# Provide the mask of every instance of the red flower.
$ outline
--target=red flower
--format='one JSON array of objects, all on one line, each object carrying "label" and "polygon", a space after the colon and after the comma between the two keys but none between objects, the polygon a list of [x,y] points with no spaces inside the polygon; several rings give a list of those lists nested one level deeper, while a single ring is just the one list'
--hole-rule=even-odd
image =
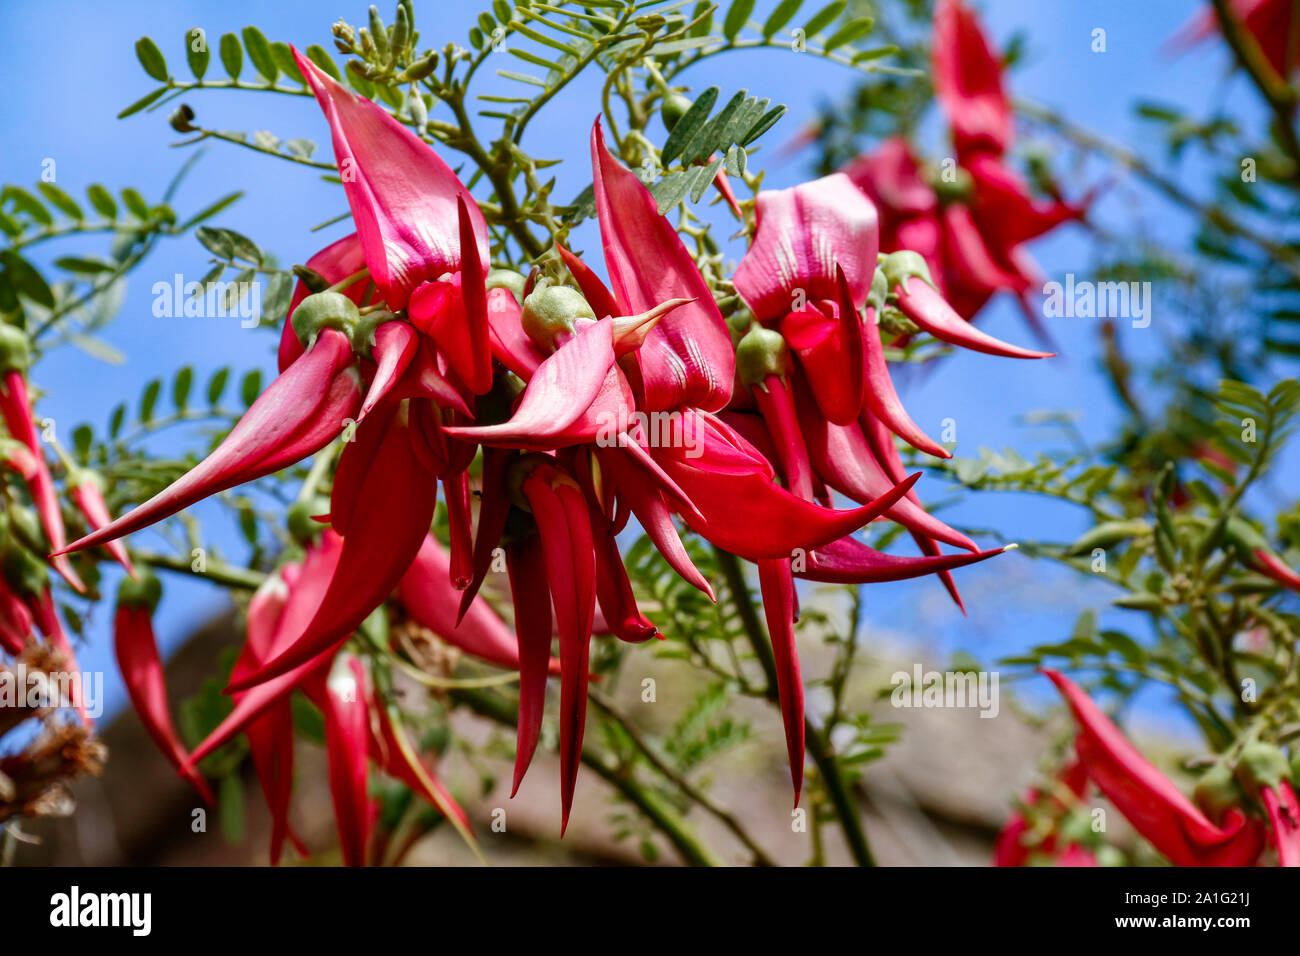
[{"label": "red flower", "polygon": [[1240,866],[1253,864],[1264,845],[1258,823],[1236,806],[1225,811],[1222,824],[1217,826],[1163,774],[1148,761],[1077,685],[1057,671],[1043,670],[1063,695],[1079,726],[1075,749],[1090,778],[1133,827],[1176,866]]}]

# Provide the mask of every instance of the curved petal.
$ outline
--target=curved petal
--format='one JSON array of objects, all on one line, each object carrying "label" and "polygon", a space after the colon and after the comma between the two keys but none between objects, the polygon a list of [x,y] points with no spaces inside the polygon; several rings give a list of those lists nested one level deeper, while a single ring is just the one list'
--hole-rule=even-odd
[{"label": "curved petal", "polygon": [[476,202],[448,165],[430,147],[376,104],[349,91],[294,49],[295,61],[329,121],[336,160],[370,273],[390,309],[400,310],[419,283],[462,268],[457,205],[463,199],[472,223],[481,264],[490,260],[486,224]]},{"label": "curved petal", "polygon": [[868,197],[841,172],[791,188],[761,192],[756,204],[757,230],[753,241],[735,271],[734,282],[737,291],[759,320],[773,320],[803,306],[792,298],[801,291],[804,302],[837,299],[838,291],[835,270],[837,263],[844,269],[856,308],[864,305],[876,267],[879,238],[877,211]]}]

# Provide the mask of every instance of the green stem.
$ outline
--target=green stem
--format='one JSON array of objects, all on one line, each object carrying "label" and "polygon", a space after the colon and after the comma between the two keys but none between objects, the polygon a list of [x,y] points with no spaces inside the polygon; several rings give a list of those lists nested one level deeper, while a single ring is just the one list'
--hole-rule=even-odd
[{"label": "green stem", "polygon": [[[852,796],[841,774],[834,749],[827,736],[805,716],[806,748],[818,769],[826,792],[830,800],[855,862],[860,866],[875,866],[874,860]],[[768,679],[766,697],[775,703],[778,699],[775,663],[765,629],[760,623],[737,556],[715,548],[718,562],[732,594],[748,639]]]},{"label": "green stem", "polygon": [[[616,789],[664,834],[688,864],[695,866],[726,866],[725,862],[696,834],[676,810],[658,794],[644,787],[630,773],[607,761],[590,746],[583,746],[582,763],[594,771]],[[450,697],[479,714],[505,726],[516,727],[518,718],[517,707],[500,696],[476,689],[461,688],[450,691]]]}]

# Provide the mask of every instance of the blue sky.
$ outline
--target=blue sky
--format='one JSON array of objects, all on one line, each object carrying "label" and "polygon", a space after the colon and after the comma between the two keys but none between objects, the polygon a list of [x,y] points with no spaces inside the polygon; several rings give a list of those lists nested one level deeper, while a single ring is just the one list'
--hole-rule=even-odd
[{"label": "blue sky", "polygon": [[[29,186],[39,179],[44,159],[56,160],[58,185],[77,195],[91,182],[137,187],[153,201],[189,153],[168,145],[181,138],[166,125],[166,110],[118,121],[115,113],[151,88],[131,49],[142,33],[156,38],[178,75],[183,73],[183,33],[198,24],[211,39],[254,23],[272,40],[329,46],[329,25],[339,15],[364,23],[364,3],[120,2],[54,0],[38,4],[6,3],[0,11],[4,33],[15,40],[6,52],[8,140],[0,157],[0,178]],[[1160,100],[1203,110],[1227,65],[1222,52],[1209,45],[1170,61],[1157,48],[1200,5],[1184,2],[1031,3],[990,0],[982,4],[990,30],[1000,42],[1021,29],[1029,36],[1028,57],[1013,79],[1015,92],[1057,107],[1080,124],[1156,154],[1159,146],[1131,114],[1134,100]],[[66,436],[82,420],[104,428],[110,408],[124,397],[136,401],[145,380],[188,361],[201,381],[222,364],[273,372],[273,338],[222,319],[154,318],[150,286],[178,272],[196,280],[207,271],[207,253],[192,239],[163,244],[134,275],[121,317],[103,336],[129,357],[123,366],[106,365],[70,349],[43,360],[34,375],[47,394],[40,406]],[[1072,409],[1089,438],[1104,437],[1118,416],[1096,372],[1094,319],[1061,319],[1052,328],[1064,357],[1050,362],[1015,362],[965,353],[946,360],[939,371],[913,383],[904,396],[915,419],[934,434],[943,418],[956,418],[960,455],[1010,444],[1029,454],[1041,436],[1015,423],[1025,413],[1046,409]],[[1078,611],[1109,596],[1102,587],[1080,587],[1074,575],[1010,555],[958,573],[972,613],[962,620],[934,580],[869,590],[866,629],[909,633],[941,652],[962,646],[986,659],[1047,638],[1064,637]],[[341,193],[308,170],[224,144],[213,144],[174,203],[182,217],[235,188],[247,196],[217,221],[247,234],[286,263],[300,262],[347,227],[312,234],[309,227],[346,210]],[[696,87],[746,88],[789,105],[790,114],[768,142],[784,141],[822,103],[835,100],[855,78],[840,67],[783,52],[728,54],[688,74]],[[326,126],[313,100],[269,94],[204,92],[186,98],[204,126],[311,138],[328,157]],[[586,147],[598,83],[594,75],[558,96],[524,143],[535,155],[566,158],[556,194],[569,196],[590,181]],[[954,521],[1020,535],[1069,538],[1083,529],[1083,517],[1063,507],[992,493],[973,497],[949,513]],[[164,642],[173,643],[224,600],[219,592],[200,584],[172,580],[157,625]],[[464,39],[477,8],[427,0],[416,9],[425,45]],[[1090,261],[1081,229],[1064,229],[1032,247],[1049,276],[1086,272]],[[981,319],[984,329],[1014,342],[1028,338],[1013,302],[996,302]],[[1148,198],[1142,216],[1155,234],[1177,241],[1189,227],[1179,211]],[[107,648],[105,608],[83,664],[115,674]],[[769,169],[768,185],[791,185],[807,177],[806,156]],[[1150,334],[1127,337],[1135,355],[1159,346],[1157,330],[1179,316],[1156,312]],[[1063,170],[1063,187],[1076,196],[1096,179],[1097,168],[1076,179]],[[928,501],[946,494],[940,479],[930,477],[917,488]],[[1127,223],[1130,211],[1101,204],[1100,220]],[[1091,52],[1092,30],[1106,30],[1106,53]],[[1237,91],[1247,115],[1258,111]],[[595,248],[588,232],[578,244]]]}]

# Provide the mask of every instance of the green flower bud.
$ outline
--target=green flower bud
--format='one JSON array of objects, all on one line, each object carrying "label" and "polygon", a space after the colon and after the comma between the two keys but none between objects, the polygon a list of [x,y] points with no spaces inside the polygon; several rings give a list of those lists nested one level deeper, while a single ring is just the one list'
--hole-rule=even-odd
[{"label": "green flower bud", "polygon": [[315,520],[314,516],[328,514],[330,507],[329,501],[320,496],[312,496],[305,500],[294,502],[289,508],[287,516],[287,528],[294,539],[304,546],[314,540],[324,529],[325,525]]},{"label": "green flower bud", "polygon": [[910,277],[921,277],[927,284],[934,285],[928,266],[923,256],[911,250],[902,250],[885,256],[880,264],[887,283],[887,287],[891,292]]},{"label": "green flower bud", "polygon": [[151,612],[156,608],[162,594],[162,587],[158,578],[146,567],[137,567],[137,580],[126,576],[119,587],[117,604],[129,606],[144,606]]},{"label": "green flower bud", "polygon": [[1274,745],[1256,741],[1243,746],[1237,765],[1237,776],[1244,787],[1253,794],[1262,786],[1276,787],[1279,782],[1290,777],[1291,769],[1281,750]]},{"label": "green flower bud", "polygon": [[30,354],[27,334],[23,330],[7,323],[0,322],[0,372],[6,372],[14,370],[25,372],[30,364]]},{"label": "green flower bud", "polygon": [[1232,807],[1240,805],[1242,794],[1236,782],[1233,771],[1224,760],[1216,763],[1200,778],[1195,787],[1193,796],[1196,803],[1202,809],[1215,821],[1221,819],[1223,813]]},{"label": "green flower bud", "polygon": [[357,305],[342,293],[325,291],[307,296],[295,309],[291,318],[292,327],[304,347],[309,347],[322,330],[331,328],[344,332],[352,341],[361,318]]},{"label": "green flower bud", "polygon": [[595,313],[579,291],[566,286],[548,286],[544,288],[538,288],[523,300],[522,326],[534,343],[544,350],[549,350],[554,347],[557,336],[562,332],[574,332],[576,320],[581,318],[596,320]]},{"label": "green flower bud", "polygon": [[877,322],[882,315],[889,292],[889,284],[883,271],[879,267],[874,271],[870,289],[867,298],[867,306],[874,309]]},{"label": "green flower bud", "polygon": [[490,290],[496,288],[504,288],[509,289],[517,301],[522,305],[525,297],[524,292],[527,281],[525,276],[515,271],[507,269],[491,269],[486,278],[486,288]]},{"label": "green flower bud", "polygon": [[965,202],[970,199],[974,191],[974,184],[971,175],[964,169],[956,167],[952,179],[945,179],[942,174],[931,176],[929,183],[941,203]]},{"label": "green flower bud", "polygon": [[741,339],[736,349],[736,366],[741,382],[747,386],[762,385],[769,375],[785,376],[789,361],[788,351],[784,338],[777,332],[755,324]]},{"label": "green flower bud", "polygon": [[673,93],[665,97],[661,109],[661,118],[666,130],[671,132],[675,126],[693,105],[693,101],[681,93]]}]

